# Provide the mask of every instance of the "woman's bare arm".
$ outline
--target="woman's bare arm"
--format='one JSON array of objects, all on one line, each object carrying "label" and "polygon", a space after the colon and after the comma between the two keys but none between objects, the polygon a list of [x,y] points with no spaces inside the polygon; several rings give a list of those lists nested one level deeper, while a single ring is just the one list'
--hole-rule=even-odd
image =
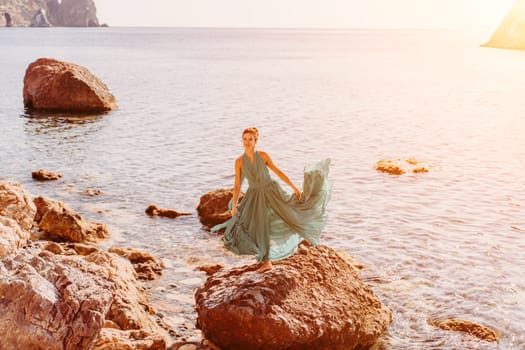
[{"label": "woman's bare arm", "polygon": [[242,166],[242,156],[238,158],[237,158],[235,162],[235,177],[233,191],[233,199],[232,208],[231,212],[232,216],[235,216],[237,212],[238,199],[240,191],[241,184]]}]

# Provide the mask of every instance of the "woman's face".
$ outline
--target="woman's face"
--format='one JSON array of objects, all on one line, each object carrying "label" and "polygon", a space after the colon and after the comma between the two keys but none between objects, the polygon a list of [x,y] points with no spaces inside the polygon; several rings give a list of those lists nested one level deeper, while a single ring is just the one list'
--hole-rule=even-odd
[{"label": "woman's face", "polygon": [[246,133],[242,136],[242,140],[244,148],[248,150],[253,150],[255,146],[256,142],[256,139],[254,134],[249,132],[247,133]]}]

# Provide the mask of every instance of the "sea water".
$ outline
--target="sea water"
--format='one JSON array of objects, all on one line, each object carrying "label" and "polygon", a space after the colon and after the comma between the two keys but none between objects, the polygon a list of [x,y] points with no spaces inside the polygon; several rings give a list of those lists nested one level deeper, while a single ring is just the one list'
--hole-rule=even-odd
[{"label": "sea water", "polygon": [[[242,153],[241,132],[245,127],[256,126],[260,131],[259,149],[265,150],[296,184],[301,186],[303,166],[329,156],[333,160],[329,176],[333,186],[328,223],[322,235],[323,244],[345,251],[365,265],[361,276],[393,313],[394,320],[375,348],[380,349],[525,349],[525,178],[523,171],[525,164],[525,53],[479,47],[486,37],[476,32],[438,31],[147,28],[0,28],[0,179],[21,182],[32,195],[63,201],[87,219],[108,224],[112,235],[102,246],[127,246],[151,252],[163,260],[166,266],[163,277],[146,285],[152,304],[181,338],[196,336],[193,294],[207,276],[196,267],[210,262],[232,266],[253,262],[251,258],[234,256],[222,248],[220,238],[202,228],[195,210],[201,195],[214,189],[233,186],[234,159]],[[119,109],[103,115],[82,116],[34,114],[24,110],[22,92],[26,66],[43,56],[83,65],[106,83],[118,101]],[[432,322],[446,317],[460,317],[492,327],[501,333],[500,343],[486,343],[459,333],[437,329]],[[402,162],[411,157],[428,165],[429,173],[394,176],[377,172],[374,167],[379,159],[398,159]],[[149,204],[194,213],[177,219],[150,218],[143,212]],[[42,168],[64,174],[60,181],[42,183],[31,180],[31,171]],[[94,198],[83,194],[88,189],[100,189],[103,194]]]}]

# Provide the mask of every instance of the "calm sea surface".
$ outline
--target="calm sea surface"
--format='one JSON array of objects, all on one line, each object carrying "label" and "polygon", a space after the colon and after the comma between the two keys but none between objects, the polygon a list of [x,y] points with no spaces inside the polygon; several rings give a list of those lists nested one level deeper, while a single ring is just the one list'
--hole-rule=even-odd
[{"label": "calm sea surface", "polygon": [[[487,38],[475,32],[349,30],[270,30],[125,28],[65,29],[0,28],[0,179],[21,182],[33,196],[41,195],[67,203],[87,219],[108,224],[113,235],[103,246],[122,245],[150,251],[163,259],[167,267],[161,279],[149,285],[153,304],[180,336],[191,337],[199,332],[194,329],[193,292],[206,278],[196,267],[205,263],[221,263],[228,266],[250,263],[253,259],[236,257],[222,249],[219,238],[202,229],[195,211],[201,195],[216,188],[233,186],[233,160],[242,153],[241,130],[256,125],[261,133],[259,148],[269,152],[277,165],[300,185],[304,165],[326,157],[332,158],[331,179],[334,189],[329,208],[329,220],[323,235],[323,243],[349,253],[366,266],[361,275],[394,314],[394,321],[376,349],[525,349],[525,97],[525,53],[478,47]],[[25,115],[22,98],[23,79],[26,67],[39,57],[51,57],[84,65],[105,82],[117,98],[120,108],[104,116],[81,117]],[[433,327],[431,321],[451,316],[465,318],[494,328],[502,333],[499,344],[491,344]],[[391,176],[376,172],[373,165],[381,158],[415,158],[432,164],[430,173]],[[173,220],[146,216],[144,210],[150,203],[195,214]],[[35,183],[30,172],[40,168],[63,173],[64,177],[55,183]],[[90,197],[82,193],[89,188],[102,190],[102,196]]]}]

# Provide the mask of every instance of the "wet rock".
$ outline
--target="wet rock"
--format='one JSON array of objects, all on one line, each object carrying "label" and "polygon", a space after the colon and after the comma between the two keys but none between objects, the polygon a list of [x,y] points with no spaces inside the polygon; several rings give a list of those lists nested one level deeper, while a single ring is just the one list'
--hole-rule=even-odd
[{"label": "wet rock", "polygon": [[143,280],[152,280],[156,279],[161,276],[163,272],[164,266],[161,260],[151,254],[139,251],[131,248],[117,247],[111,247],[108,251],[123,257],[129,260],[133,266],[139,278]]},{"label": "wet rock", "polygon": [[370,288],[362,283],[355,271],[336,251],[324,246],[310,248],[306,254],[297,254],[287,259],[275,263],[274,269],[263,273],[256,273],[257,265],[222,270],[209,277],[204,285],[196,291],[195,297],[198,316],[197,326],[202,330],[205,337],[222,349],[342,349],[367,348],[377,341],[392,320],[392,312],[379,301]]},{"label": "wet rock", "polygon": [[462,332],[467,333],[483,340],[490,342],[495,342],[499,341],[499,333],[496,331],[488,327],[471,321],[455,318],[446,319],[434,321],[432,322],[435,326],[445,330],[449,330]]},{"label": "wet rock", "polygon": [[32,173],[32,178],[36,180],[43,181],[56,180],[62,177],[62,175],[58,173],[56,173],[42,169],[38,169],[40,170],[34,171]]},{"label": "wet rock", "polygon": [[[68,251],[68,246],[58,250],[55,246],[66,245],[49,242],[35,243],[0,261],[0,331],[3,335],[1,347],[8,349],[57,349],[57,344],[61,344],[61,349],[165,349],[167,336],[150,315],[151,311],[143,288],[135,277],[135,272],[128,261],[112,254],[97,251],[85,256],[56,254],[51,251]],[[109,344],[107,333],[111,335]]]},{"label": "wet rock", "polygon": [[423,161],[418,160],[413,158],[409,158],[404,161],[400,159],[382,159],[376,162],[375,168],[379,171],[385,173],[393,175],[401,175],[407,172],[420,173],[425,173],[429,172],[430,165]]},{"label": "wet rock", "polygon": [[[229,202],[233,196],[233,189],[218,189],[202,195],[197,209],[201,223],[209,228],[221,223],[231,218],[231,214],[228,207]],[[239,197],[239,202],[241,201],[244,194],[240,192]]]},{"label": "wet rock", "polygon": [[399,163],[399,160],[393,160],[383,159],[376,162],[376,170],[393,175],[401,175],[405,173],[406,172]]},{"label": "wet rock", "polygon": [[57,111],[77,113],[97,113],[112,110],[117,108],[116,100],[104,83],[86,68],[72,63],[68,63],[48,58],[40,58],[29,65],[25,73],[23,93],[24,106],[30,109],[46,111]]},{"label": "wet rock", "polygon": [[76,243],[58,243],[50,241],[41,242],[43,250],[47,250],[56,254],[63,255],[75,255],[86,256],[92,253],[101,251],[95,246],[90,244]]},{"label": "wet rock", "polygon": [[34,219],[38,227],[53,239],[75,242],[95,242],[101,239],[109,237],[109,232],[107,228],[104,224],[85,221],[82,217],[64,204],[60,202],[54,201],[42,197],[38,197],[33,200],[37,208],[37,212]]},{"label": "wet rock", "polygon": [[83,193],[89,196],[93,197],[98,196],[103,194],[103,192],[101,190],[97,189],[86,189]]},{"label": "wet rock", "polygon": [[212,275],[214,274],[223,268],[224,268],[224,266],[220,264],[206,264],[198,267],[199,270],[204,272],[208,275]]},{"label": "wet rock", "polygon": [[150,216],[159,216],[171,218],[175,218],[182,215],[191,215],[191,213],[185,212],[179,212],[175,210],[162,208],[159,208],[154,205],[150,205],[146,208],[145,212]]}]

